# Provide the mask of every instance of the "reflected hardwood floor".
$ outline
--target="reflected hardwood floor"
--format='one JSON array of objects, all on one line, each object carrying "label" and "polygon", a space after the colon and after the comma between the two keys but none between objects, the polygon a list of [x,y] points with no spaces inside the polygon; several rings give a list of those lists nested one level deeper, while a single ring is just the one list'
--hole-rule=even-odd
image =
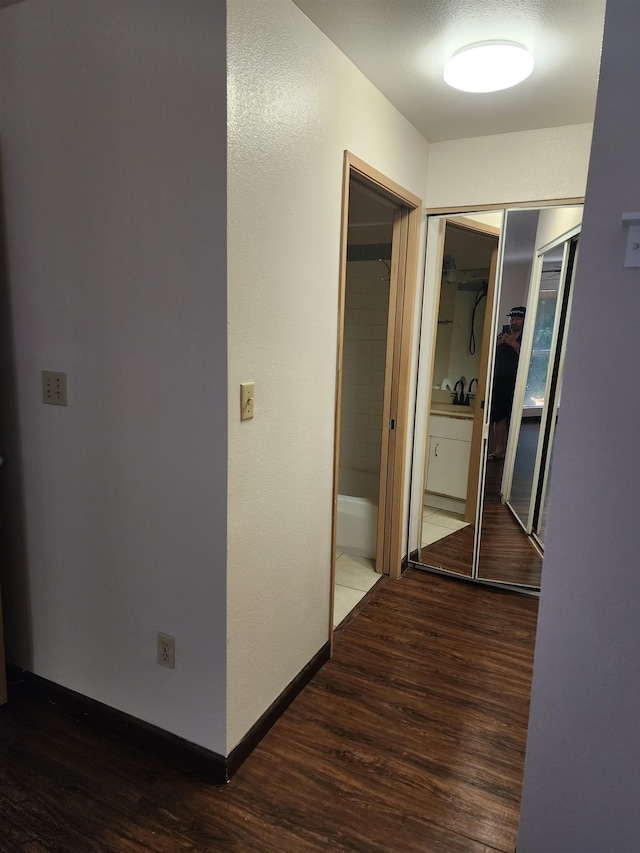
[{"label": "reflected hardwood floor", "polygon": [[336,850],[357,853],[429,852],[468,853],[514,851],[523,765],[538,599],[480,587],[410,569],[397,581],[381,580],[362,607],[337,630],[334,655],[284,713],[226,786],[216,787],[165,765],[162,757],[71,717],[18,685],[10,685],[9,703],[0,709],[0,852],[104,851],[200,851],[246,853],[317,853]]},{"label": "reflected hardwood floor", "polygon": [[475,525],[471,524],[466,527],[451,534],[427,546],[421,548],[419,554],[419,562],[430,567],[445,569],[467,577],[471,577]]},{"label": "reflected hardwood floor", "polygon": [[[479,562],[479,578],[533,587],[540,587],[543,561],[540,554],[515,520],[510,510],[501,502],[499,493],[502,476],[503,462],[491,459],[487,464],[485,480],[482,531]],[[446,569],[470,577],[475,525],[469,526],[421,549],[418,561],[427,566]]]},{"label": "reflected hardwood floor", "polygon": [[536,587],[540,587],[543,562],[542,557],[515,519],[512,513],[500,500],[500,489],[504,462],[496,460],[488,462],[485,483],[482,528],[478,573],[480,578]]}]

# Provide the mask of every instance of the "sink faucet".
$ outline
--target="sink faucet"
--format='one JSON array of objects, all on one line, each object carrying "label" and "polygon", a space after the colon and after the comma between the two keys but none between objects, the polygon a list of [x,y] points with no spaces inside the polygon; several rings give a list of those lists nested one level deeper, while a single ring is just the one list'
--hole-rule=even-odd
[{"label": "sink faucet", "polygon": [[[454,405],[465,405],[465,397],[464,393],[465,383],[466,382],[465,377],[461,377],[455,384],[454,387],[455,397],[453,401]],[[457,391],[459,385],[460,387],[460,392]]]},{"label": "sink faucet", "polygon": [[470,394],[472,393],[472,389],[473,383],[476,383],[476,390],[477,388],[478,382],[477,378],[473,378],[470,382],[468,387],[468,391],[465,400],[465,405],[469,405],[470,403]]}]

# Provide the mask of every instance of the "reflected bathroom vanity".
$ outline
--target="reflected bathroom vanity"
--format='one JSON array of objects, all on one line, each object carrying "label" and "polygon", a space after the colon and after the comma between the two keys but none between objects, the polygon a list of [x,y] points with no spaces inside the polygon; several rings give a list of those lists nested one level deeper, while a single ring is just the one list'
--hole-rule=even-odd
[{"label": "reflected bathroom vanity", "polygon": [[425,497],[425,503],[436,507],[456,509],[464,514],[469,477],[469,470],[473,425],[473,408],[469,405],[455,405],[447,401],[441,403],[432,399],[429,423],[429,450],[427,458]]}]

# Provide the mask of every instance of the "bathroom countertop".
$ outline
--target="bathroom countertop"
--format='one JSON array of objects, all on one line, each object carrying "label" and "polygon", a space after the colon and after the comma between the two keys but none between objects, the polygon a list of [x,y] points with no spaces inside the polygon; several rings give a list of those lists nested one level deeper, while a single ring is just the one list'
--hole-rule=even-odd
[{"label": "bathroom countertop", "polygon": [[462,419],[472,419],[474,416],[474,409],[470,406],[465,406],[455,405],[451,403],[434,403],[431,408],[430,413],[433,415],[437,415]]}]

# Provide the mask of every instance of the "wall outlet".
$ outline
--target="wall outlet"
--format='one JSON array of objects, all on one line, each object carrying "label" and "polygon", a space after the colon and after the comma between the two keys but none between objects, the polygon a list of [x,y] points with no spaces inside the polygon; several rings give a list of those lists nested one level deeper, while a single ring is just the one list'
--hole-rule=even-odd
[{"label": "wall outlet", "polygon": [[175,668],[175,638],[169,635],[159,632],[157,638],[157,664],[170,668]]},{"label": "wall outlet", "polygon": [[67,380],[66,373],[62,372],[48,371],[42,371],[42,395],[44,403],[50,404],[67,406]]}]

